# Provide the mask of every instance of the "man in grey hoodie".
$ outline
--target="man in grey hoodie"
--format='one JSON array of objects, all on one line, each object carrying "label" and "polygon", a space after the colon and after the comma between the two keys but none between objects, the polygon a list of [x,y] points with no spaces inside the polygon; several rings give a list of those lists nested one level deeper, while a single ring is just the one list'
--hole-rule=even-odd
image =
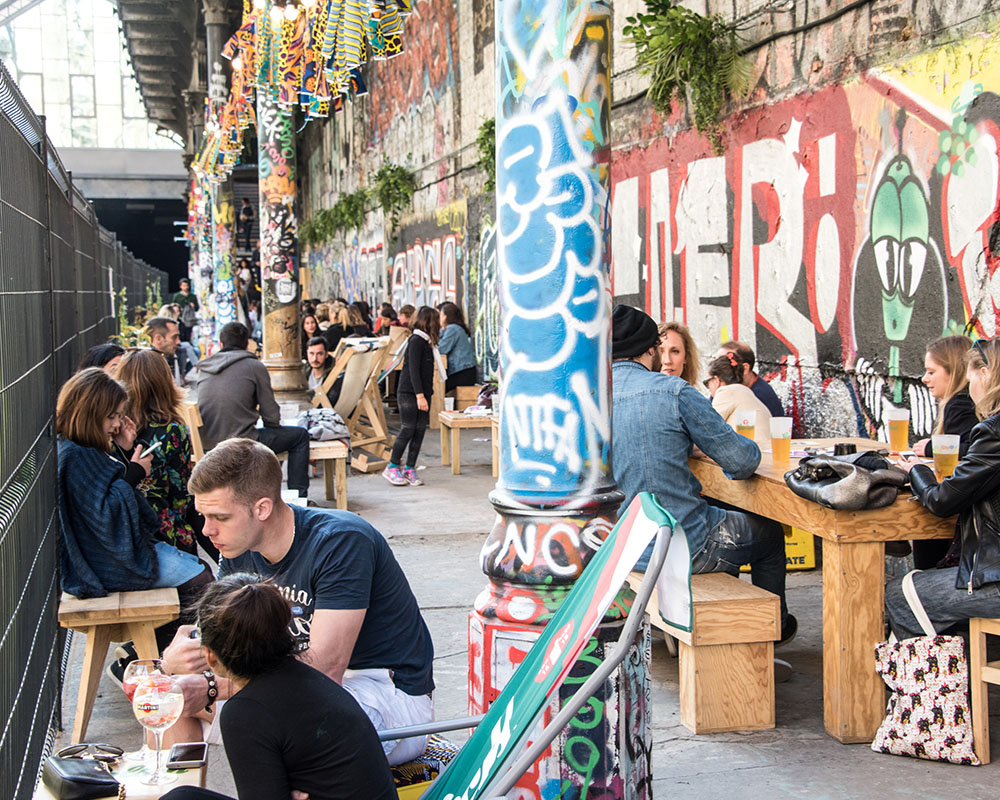
[{"label": "man in grey hoodie", "polygon": [[[280,413],[265,366],[247,350],[249,331],[243,323],[234,322],[223,325],[219,335],[222,349],[199,363],[200,378],[197,391],[199,409],[203,422],[201,437],[206,451],[225,439],[236,437],[256,440],[276,453],[288,452],[288,489],[298,489],[300,496],[306,496],[308,487],[309,434],[304,428],[280,426]],[[259,416],[263,421],[263,428],[255,427]]]}]

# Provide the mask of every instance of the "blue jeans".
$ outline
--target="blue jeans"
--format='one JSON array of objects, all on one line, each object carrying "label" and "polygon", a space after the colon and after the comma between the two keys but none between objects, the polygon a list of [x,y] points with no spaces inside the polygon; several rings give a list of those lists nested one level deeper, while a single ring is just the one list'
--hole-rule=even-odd
[{"label": "blue jeans", "polygon": [[[914,575],[913,582],[917,595],[937,633],[944,633],[956,625],[974,617],[1000,618],[1000,583],[985,584],[971,594],[964,588],[956,589],[957,567],[923,571]],[[902,590],[902,577],[891,581],[885,587],[885,597],[886,611],[891,629],[898,639],[911,638],[925,634],[909,607]]]},{"label": "blue jeans", "polygon": [[158,574],[151,588],[168,588],[177,587],[196,577],[204,570],[204,566],[197,557],[163,541],[157,541],[154,546],[157,555],[158,565]]},{"label": "blue jeans", "polygon": [[277,427],[264,427],[257,430],[257,440],[276,453],[288,452],[287,484],[289,489],[298,490],[301,496],[307,495],[309,484],[308,466],[309,458],[309,433],[303,428],[291,426],[279,426]]}]

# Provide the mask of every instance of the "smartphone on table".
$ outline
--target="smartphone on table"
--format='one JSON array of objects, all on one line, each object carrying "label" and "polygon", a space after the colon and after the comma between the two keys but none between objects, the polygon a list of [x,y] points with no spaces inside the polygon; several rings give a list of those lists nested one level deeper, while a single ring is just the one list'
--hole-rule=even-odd
[{"label": "smartphone on table", "polygon": [[175,743],[171,748],[166,766],[167,769],[194,769],[203,767],[207,759],[207,742],[202,742]]}]

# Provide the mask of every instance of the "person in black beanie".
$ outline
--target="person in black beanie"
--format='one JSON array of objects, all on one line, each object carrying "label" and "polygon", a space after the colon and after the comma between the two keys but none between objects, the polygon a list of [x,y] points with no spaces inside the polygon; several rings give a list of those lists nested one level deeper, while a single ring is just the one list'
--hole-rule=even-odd
[{"label": "person in black beanie", "polygon": [[[701,487],[688,467],[688,459],[695,446],[716,461],[730,479],[746,479],[753,475],[760,461],[760,450],[753,441],[736,433],[711,406],[711,401],[680,377],[659,373],[658,327],[652,318],[636,309],[620,304],[612,312],[612,472],[617,485],[625,494],[623,510],[640,491],[648,491],[678,520],[687,535],[694,573],[725,572],[736,575],[741,565],[750,564],[752,583],[780,596],[782,627],[780,644],[789,642],[797,630],[796,618],[788,613],[785,600],[785,560],[783,531],[778,523],[750,513],[709,504],[701,495]],[[652,551],[651,545],[640,559],[636,568],[645,571]]]}]

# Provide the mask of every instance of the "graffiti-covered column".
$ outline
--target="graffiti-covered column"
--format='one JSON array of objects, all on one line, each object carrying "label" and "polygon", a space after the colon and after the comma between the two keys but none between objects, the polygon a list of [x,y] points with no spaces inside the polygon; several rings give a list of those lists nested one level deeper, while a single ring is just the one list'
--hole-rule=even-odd
[{"label": "graffiti-covered column", "polygon": [[[501,311],[500,480],[490,498],[499,515],[480,556],[489,582],[470,617],[470,709],[482,711],[497,694],[610,531],[622,496],[615,487],[610,470],[610,289],[608,271],[610,132],[609,70],[611,27],[609,3],[556,0],[498,0],[496,7],[497,95],[497,257]],[[625,663],[580,711],[509,796],[647,798],[650,775],[648,730],[646,720],[648,632],[642,631]],[[582,684],[604,657],[605,643],[616,640],[632,594],[622,593],[573,668],[547,716]]]},{"label": "graffiti-covered column", "polygon": [[[215,297],[215,320],[218,328],[230,322],[237,321],[237,299],[233,269],[233,252],[235,241],[235,210],[233,194],[232,179],[227,177],[223,182],[212,184],[210,193],[212,257],[213,265],[212,289]],[[227,81],[222,63],[221,54],[224,39],[228,34],[228,15],[225,0],[202,0],[206,27],[206,46],[209,98],[213,105],[219,106],[226,101]]]},{"label": "graffiti-covered column", "polygon": [[274,391],[288,397],[305,389],[302,377],[298,269],[297,226],[294,207],[296,195],[296,160],[293,119],[290,113],[285,113],[263,90],[258,92],[257,107],[260,247],[264,321],[263,360],[268,369]]}]

